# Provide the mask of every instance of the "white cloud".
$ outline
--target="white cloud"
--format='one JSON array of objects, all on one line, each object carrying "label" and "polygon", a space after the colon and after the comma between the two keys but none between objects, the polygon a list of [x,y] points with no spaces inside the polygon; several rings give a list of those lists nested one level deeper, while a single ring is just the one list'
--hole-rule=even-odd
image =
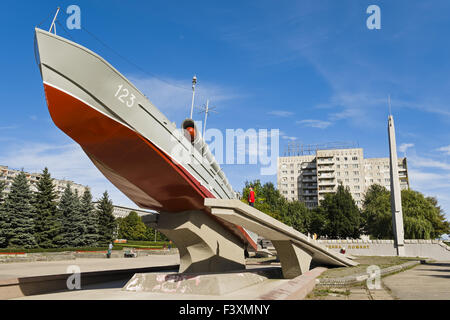
[{"label": "white cloud", "polygon": [[18,126],[13,125],[11,126],[4,126],[0,127],[0,130],[9,130],[18,128]]},{"label": "white cloud", "polygon": [[23,143],[14,145],[0,155],[0,164],[12,167],[16,169],[22,169],[27,172],[41,172],[47,166],[53,178],[70,180],[80,184],[90,186],[94,199],[98,199],[105,190],[107,190],[114,204],[137,208],[137,206],[105,178],[89,159],[78,144],[74,143],[64,144],[58,145],[42,143]]},{"label": "white cloud", "polygon": [[408,148],[410,148],[414,147],[414,144],[412,143],[404,143],[399,146],[399,151],[402,152],[406,152]]},{"label": "white cloud", "polygon": [[436,151],[440,151],[443,152],[447,155],[450,155],[450,145],[446,146],[436,149],[438,150]]},{"label": "white cloud", "polygon": [[288,117],[294,115],[294,113],[289,111],[279,110],[275,110],[267,113],[270,115],[272,115],[280,117]]},{"label": "white cloud", "polygon": [[409,157],[409,161],[413,166],[418,167],[424,167],[433,168],[437,169],[450,170],[450,164],[445,162],[439,161],[433,159],[420,157],[419,156]]},{"label": "white cloud", "polygon": [[328,121],[317,120],[307,119],[308,120],[304,120],[296,121],[297,124],[303,125],[307,127],[310,127],[323,129],[329,127],[332,123]]},{"label": "white cloud", "polygon": [[282,139],[294,141],[297,140],[297,137],[282,135],[282,137],[281,135]]},{"label": "white cloud", "polygon": [[[131,75],[127,77],[141,92],[145,94],[152,103],[167,116],[171,116],[184,114],[184,118],[189,116],[192,98],[192,90],[190,86],[191,80],[182,80],[171,79],[163,80],[153,77],[140,77]],[[200,79],[196,84],[194,106],[200,106],[206,103],[207,98],[213,106],[219,102],[233,99],[244,96],[230,88],[213,84],[208,84],[202,83]],[[199,109],[195,109],[194,112],[197,113]]]}]

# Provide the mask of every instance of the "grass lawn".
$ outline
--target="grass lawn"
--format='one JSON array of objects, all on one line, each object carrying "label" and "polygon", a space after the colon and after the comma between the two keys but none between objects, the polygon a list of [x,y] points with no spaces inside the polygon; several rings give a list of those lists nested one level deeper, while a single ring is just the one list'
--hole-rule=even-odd
[{"label": "grass lawn", "polygon": [[377,265],[381,269],[396,265],[402,264],[407,262],[416,260],[420,260],[420,258],[401,257],[397,257],[393,256],[391,257],[375,256],[356,256],[354,260],[360,264],[358,266],[350,267],[345,267],[331,268],[326,271],[319,276],[319,278],[339,278],[357,274],[365,273],[368,266],[373,265]]}]

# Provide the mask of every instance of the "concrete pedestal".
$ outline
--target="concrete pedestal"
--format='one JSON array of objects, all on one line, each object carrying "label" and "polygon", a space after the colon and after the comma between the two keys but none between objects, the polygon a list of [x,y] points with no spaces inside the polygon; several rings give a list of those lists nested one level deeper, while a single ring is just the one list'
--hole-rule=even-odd
[{"label": "concrete pedestal", "polygon": [[309,270],[312,257],[312,253],[307,252],[289,240],[283,241],[278,241],[272,240],[272,243],[275,248],[282,267],[283,275],[285,279],[292,279],[303,274]]},{"label": "concrete pedestal", "polygon": [[226,229],[206,213],[201,211],[186,211],[177,213],[160,213],[157,225],[158,230],[174,242],[179,251],[180,257],[180,266],[179,273],[197,273],[220,272],[232,271],[245,269],[244,246],[236,236]]}]

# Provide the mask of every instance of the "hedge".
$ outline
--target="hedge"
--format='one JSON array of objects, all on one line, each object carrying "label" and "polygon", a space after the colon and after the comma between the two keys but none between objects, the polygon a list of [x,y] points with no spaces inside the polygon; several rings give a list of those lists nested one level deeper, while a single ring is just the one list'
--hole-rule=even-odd
[{"label": "hedge", "polygon": [[[0,249],[0,253],[31,253],[52,252],[64,252],[85,251],[107,251],[109,247],[81,247],[79,248],[36,248],[30,249],[14,248],[10,248]],[[119,246],[113,246],[112,250],[123,250],[123,248]]]}]

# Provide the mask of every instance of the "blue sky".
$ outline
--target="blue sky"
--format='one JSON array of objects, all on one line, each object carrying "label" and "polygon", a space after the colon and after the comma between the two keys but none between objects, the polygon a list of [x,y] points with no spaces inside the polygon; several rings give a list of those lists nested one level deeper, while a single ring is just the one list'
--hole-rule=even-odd
[{"label": "blue sky", "polygon": [[[91,37],[86,31],[72,30],[66,32],[57,24],[58,35],[72,38],[101,55],[136,84],[167,117],[178,124],[190,113],[190,80],[195,73],[198,78],[198,105],[203,104],[208,97],[220,112],[208,118],[208,126],[224,130],[228,128],[279,128],[282,134],[280,154],[288,141],[310,144],[343,141],[355,142],[364,149],[365,157],[388,157],[387,127],[387,97],[390,93],[396,126],[399,156],[408,156],[411,188],[436,197],[450,217],[450,84],[450,44],[448,40],[450,1],[310,1],[197,1],[193,2],[131,1],[35,1],[8,2],[0,12],[2,47],[0,58],[2,74],[0,81],[1,112],[0,117],[0,164],[32,171],[40,171],[47,165],[54,177],[70,179],[91,186],[95,197],[107,188],[116,204],[132,204],[100,174],[79,148],[52,123],[46,105],[40,75],[34,59],[33,45],[34,27],[61,6],[60,23],[64,25],[68,16],[65,11],[70,4],[77,4],[81,9],[81,25],[140,68],[129,63]],[[276,181],[276,176],[260,176],[257,165],[224,165],[224,170],[234,188],[240,191],[245,180]],[[376,3],[381,9],[381,30],[369,30],[366,26],[366,7]],[[51,16],[42,23],[42,28],[49,29]]]}]

